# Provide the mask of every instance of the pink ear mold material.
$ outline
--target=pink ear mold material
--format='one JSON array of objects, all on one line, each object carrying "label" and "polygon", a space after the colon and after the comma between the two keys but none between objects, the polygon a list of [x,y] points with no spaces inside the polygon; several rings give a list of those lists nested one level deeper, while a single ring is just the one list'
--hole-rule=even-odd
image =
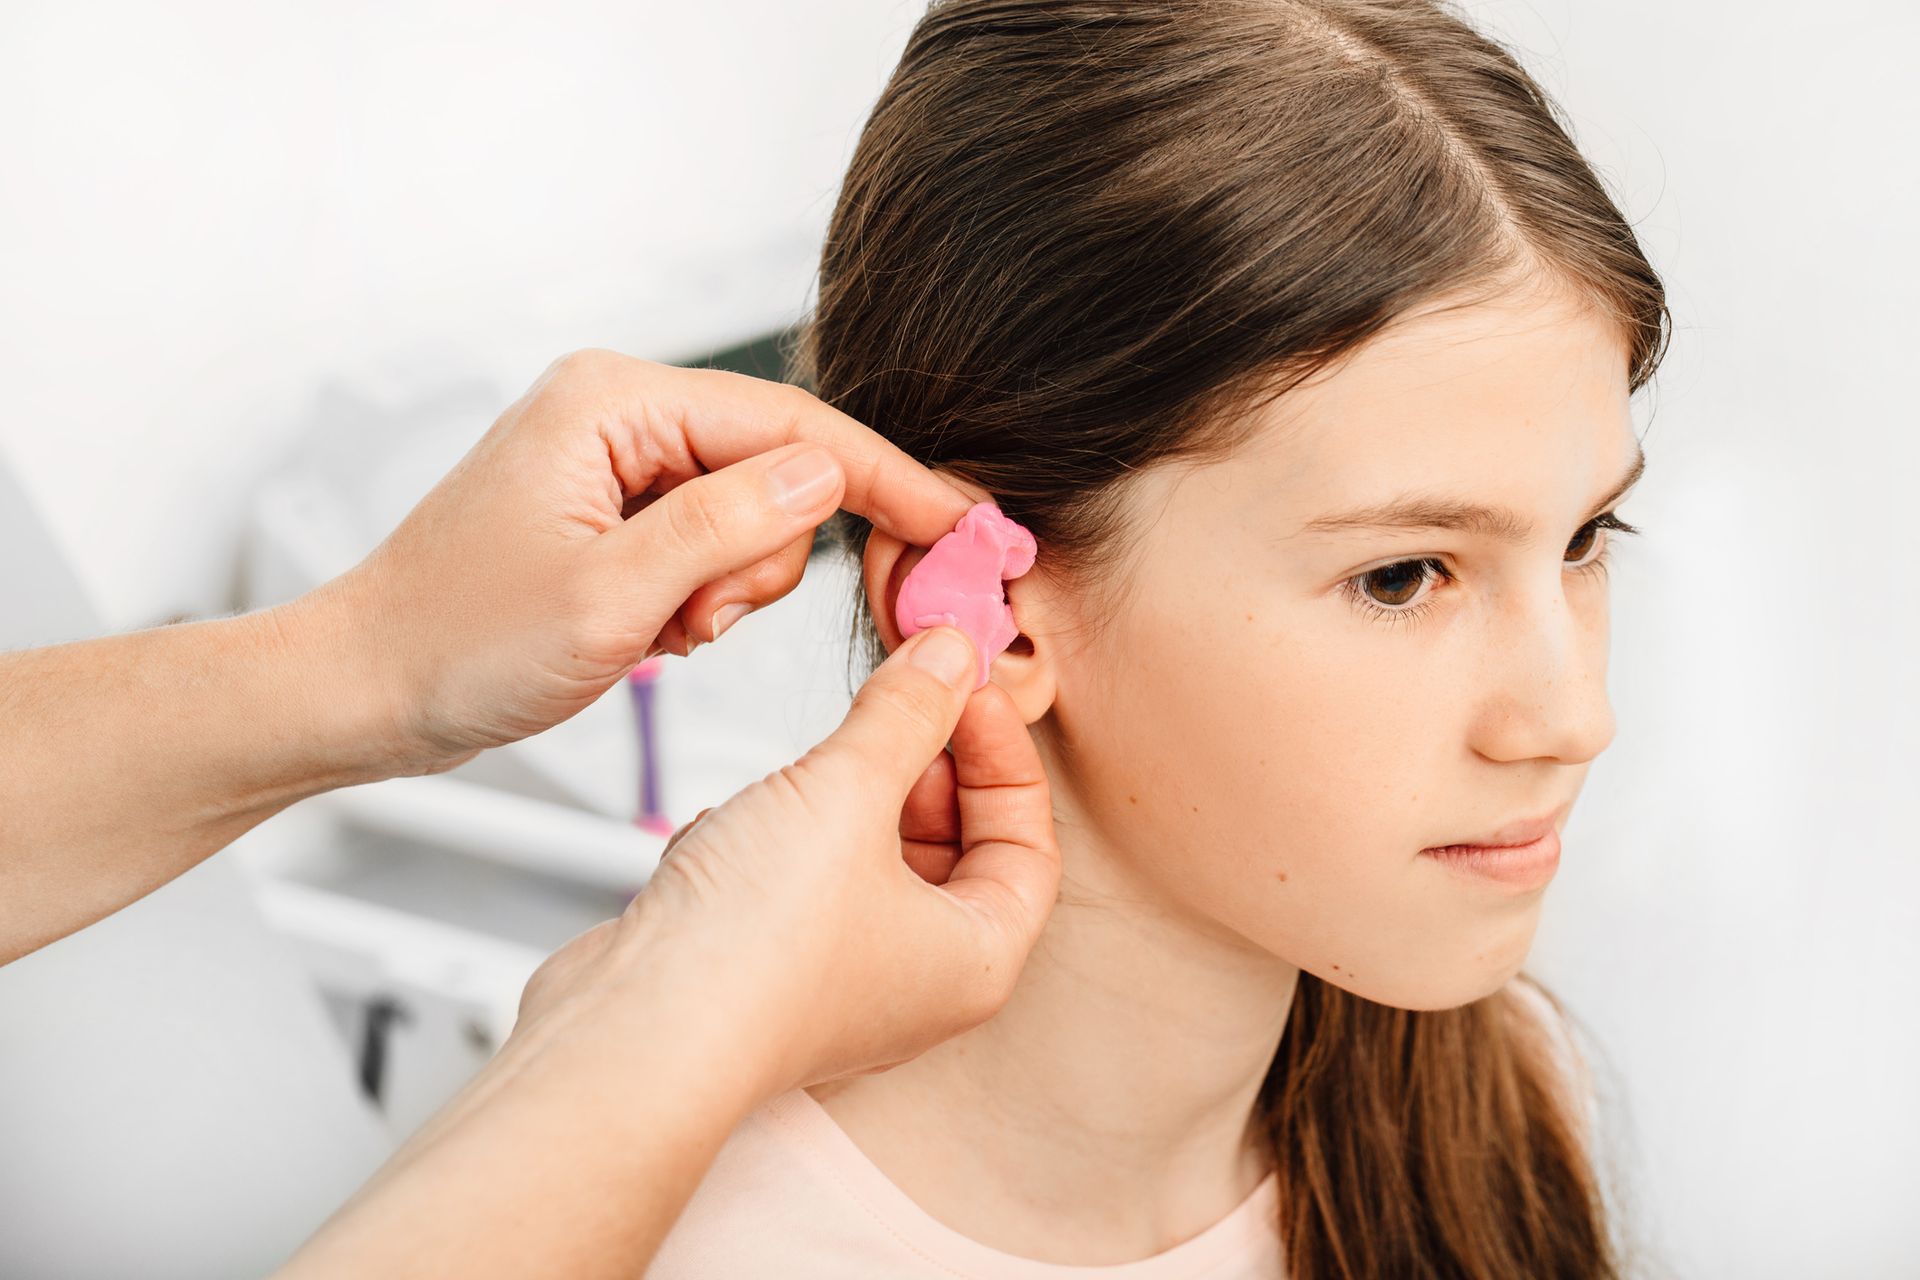
[{"label": "pink ear mold material", "polygon": [[1037,541],[1027,529],[1004,515],[993,502],[980,502],[968,510],[953,530],[940,538],[906,576],[895,601],[895,620],[904,638],[938,625],[957,626],[972,639],[980,665],[975,689],[986,685],[991,662],[1010,645],[1019,632],[1004,593],[1004,581],[1022,576],[1033,566],[1037,552]]}]

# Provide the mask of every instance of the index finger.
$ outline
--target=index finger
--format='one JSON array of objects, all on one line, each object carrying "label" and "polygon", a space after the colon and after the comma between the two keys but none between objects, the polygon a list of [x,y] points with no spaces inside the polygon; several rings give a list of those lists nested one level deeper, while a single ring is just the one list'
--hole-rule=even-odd
[{"label": "index finger", "polygon": [[717,369],[686,369],[625,357],[612,365],[614,401],[629,429],[667,433],[668,441],[650,441],[650,450],[680,443],[705,470],[712,471],[788,443],[807,442],[826,448],[840,462],[846,481],[842,506],[914,546],[929,546],[953,529],[974,502],[965,494],[864,425],[798,387]]}]

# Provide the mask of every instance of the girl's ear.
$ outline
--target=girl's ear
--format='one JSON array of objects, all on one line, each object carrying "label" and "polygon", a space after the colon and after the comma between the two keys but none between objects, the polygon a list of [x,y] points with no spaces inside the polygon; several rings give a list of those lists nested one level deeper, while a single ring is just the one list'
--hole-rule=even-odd
[{"label": "girl's ear", "polygon": [[[1056,696],[1053,647],[1045,636],[1043,598],[1036,570],[1003,584],[1020,633],[989,667],[989,679],[1009,694],[1026,724],[1036,723],[1051,708]],[[930,549],[911,546],[876,527],[869,532],[862,564],[863,584],[880,638],[890,654],[905,640],[895,620],[894,608],[902,582]]]}]

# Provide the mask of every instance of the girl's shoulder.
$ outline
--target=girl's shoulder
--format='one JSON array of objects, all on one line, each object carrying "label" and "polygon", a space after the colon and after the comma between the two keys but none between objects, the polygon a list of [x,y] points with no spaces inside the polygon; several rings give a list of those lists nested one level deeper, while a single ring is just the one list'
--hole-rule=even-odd
[{"label": "girl's shoulder", "polygon": [[772,1275],[808,1280],[850,1273],[843,1269],[872,1263],[870,1226],[851,1205],[821,1161],[808,1133],[795,1120],[804,1116],[794,1099],[782,1097],[764,1104],[743,1118],[722,1146],[645,1272],[645,1280],[680,1280],[693,1277]]},{"label": "girl's shoulder", "polygon": [[930,1259],[899,1219],[905,1194],[884,1184],[884,1178],[818,1104],[801,1089],[773,1098],[746,1116],[725,1142],[645,1272],[645,1280],[712,1280],[716,1277],[778,1276],[785,1280],[841,1280],[848,1276],[886,1276],[893,1280],[948,1280],[958,1273]]},{"label": "girl's shoulder", "polygon": [[976,1276],[1007,1280],[1147,1280],[1204,1275],[1220,1279],[1284,1274],[1276,1178],[1271,1174],[1229,1215],[1194,1237],[1148,1259],[1123,1264],[1088,1266],[1056,1264],[1011,1255],[972,1240],[933,1218],[873,1164],[816,1100],[796,1089],[752,1111],[729,1137],[646,1271],[645,1280],[777,1276],[784,1280],[842,1280],[850,1276],[911,1280],[951,1280]]}]

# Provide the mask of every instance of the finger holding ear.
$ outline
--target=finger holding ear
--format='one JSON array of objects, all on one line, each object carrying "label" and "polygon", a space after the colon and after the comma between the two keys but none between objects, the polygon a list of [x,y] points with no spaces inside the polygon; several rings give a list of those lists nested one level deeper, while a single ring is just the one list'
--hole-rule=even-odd
[{"label": "finger holding ear", "polygon": [[[794,552],[836,508],[845,489],[845,477],[834,457],[820,446],[795,443],[680,482],[595,540],[596,574],[616,613],[637,630],[678,615],[698,591],[731,575],[775,561],[755,583],[761,589],[783,592],[793,584],[784,580],[794,567],[804,569],[804,556]],[[711,626],[711,610],[706,618],[682,619],[682,628],[694,639],[705,638]]]},{"label": "finger holding ear", "polygon": [[[962,517],[970,503],[962,493],[886,439],[801,388],[716,369],[682,369],[598,352],[592,363],[600,379],[599,403],[625,406],[611,432],[618,446],[615,455],[639,460],[672,457],[713,472],[758,454],[801,443],[830,452],[845,475],[845,492],[839,504],[902,538],[929,545]],[[627,491],[647,488],[656,474],[646,467],[636,467]]]},{"label": "finger holding ear", "polygon": [[978,660],[971,638],[957,627],[942,625],[917,633],[885,660],[856,693],[841,726],[802,760],[814,770],[835,773],[834,789],[860,796],[877,809],[897,815],[935,756],[940,754],[962,711]]}]

